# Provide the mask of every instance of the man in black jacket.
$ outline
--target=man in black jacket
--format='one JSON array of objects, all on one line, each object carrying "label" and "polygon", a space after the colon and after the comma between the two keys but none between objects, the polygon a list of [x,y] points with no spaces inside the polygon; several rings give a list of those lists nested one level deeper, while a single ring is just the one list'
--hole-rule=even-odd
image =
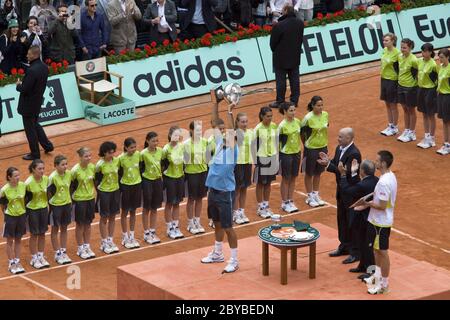
[{"label": "man in black jacket", "polygon": [[40,48],[37,46],[31,46],[27,54],[27,58],[30,64],[29,68],[26,71],[23,81],[17,80],[16,90],[20,92],[18,107],[18,113],[22,115],[24,128],[29,145],[31,153],[24,155],[23,160],[31,160],[40,158],[39,142],[44,149],[46,153],[53,151],[54,147],[47,137],[43,129],[39,123],[39,116],[43,100],[43,95],[45,91],[48,77],[48,68],[40,59]]},{"label": "man in black jacket", "polygon": [[[369,277],[369,274],[365,273],[368,267],[375,264],[373,249],[369,245],[369,240],[367,236],[367,229],[369,224],[368,219],[370,208],[361,209],[364,207],[357,207],[350,210],[349,213],[352,221],[351,225],[352,237],[352,247],[358,249],[360,253],[360,261],[358,266],[349,270],[351,272],[364,273],[357,278],[362,279]],[[352,186],[349,185],[344,188],[344,194],[352,198],[353,203],[365,196],[373,192],[378,181],[378,177],[375,176],[375,165],[373,161],[368,160],[364,160],[361,162],[360,171],[361,181]],[[352,174],[357,173],[359,165],[355,158],[352,163],[351,170]]]},{"label": "man in black jacket", "polygon": [[359,170],[352,174],[351,167],[354,158],[359,164],[361,161],[361,156],[360,152],[353,142],[354,138],[354,133],[352,128],[344,128],[339,131],[338,142],[339,144],[336,149],[334,158],[330,160],[327,154],[321,152],[320,157],[317,161],[321,164],[327,166],[327,171],[334,173],[336,177],[337,191],[336,190],[337,208],[337,213],[338,235],[340,243],[339,247],[333,252],[329,254],[330,258],[344,255],[350,253],[350,256],[343,261],[345,265],[359,260],[359,252],[351,252],[351,237],[349,219],[349,208],[352,203],[352,198],[347,195],[343,191],[348,185],[352,186],[360,181],[359,174]]},{"label": "man in black jacket", "polygon": [[180,26],[181,30],[180,37],[181,40],[187,39],[198,38],[209,32],[213,32],[217,27],[215,17],[212,9],[217,5],[217,0],[181,0],[180,8],[186,8],[187,10],[186,14],[180,15]]},{"label": "man in black jacket", "polygon": [[299,72],[301,48],[303,40],[304,26],[304,22],[296,17],[293,6],[288,4],[283,9],[283,14],[278,21],[278,23],[273,27],[270,39],[270,46],[273,53],[273,67],[275,72],[277,96],[275,102],[269,105],[273,108],[278,108],[280,104],[284,102],[286,90],[286,75],[288,75],[291,93],[290,101],[297,106],[300,94]]}]

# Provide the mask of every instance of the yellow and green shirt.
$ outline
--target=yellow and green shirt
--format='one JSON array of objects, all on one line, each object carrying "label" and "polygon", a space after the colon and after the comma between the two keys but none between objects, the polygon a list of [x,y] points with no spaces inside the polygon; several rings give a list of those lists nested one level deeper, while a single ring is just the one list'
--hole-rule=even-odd
[{"label": "yellow and green shirt", "polygon": [[254,140],[256,140],[257,152],[257,157],[271,157],[277,153],[277,125],[272,121],[267,127],[261,122],[254,128]]},{"label": "yellow and green shirt", "polygon": [[122,169],[122,175],[120,183],[126,185],[135,185],[141,183],[142,179],[140,171],[140,165],[141,157],[140,152],[136,151],[131,156],[126,153],[122,153],[119,157],[119,165]]},{"label": "yellow and green shirt", "polygon": [[49,179],[46,175],[42,177],[39,182],[35,179],[33,175],[30,175],[25,182],[26,188],[26,192],[30,194],[31,198],[26,205],[26,207],[32,210],[35,210],[47,208],[48,206],[47,190]]},{"label": "yellow and green shirt", "polygon": [[95,164],[90,163],[84,168],[78,163],[73,167],[71,171],[72,177],[72,181],[76,183],[77,186],[72,196],[74,201],[86,201],[91,200],[95,198],[95,186],[94,182],[95,172]]},{"label": "yellow and green shirt", "polygon": [[206,154],[208,145],[208,141],[202,137],[198,141],[194,142],[192,138],[191,138],[183,142],[184,153],[185,167],[185,173],[192,174],[196,174],[206,172],[208,169],[206,158]]},{"label": "yellow and green shirt", "polygon": [[49,200],[49,203],[54,206],[61,206],[72,203],[70,192],[70,187],[72,178],[71,173],[68,169],[63,175],[59,175],[57,171],[53,171],[49,177],[48,190],[54,189],[54,192],[52,196]]},{"label": "yellow and green shirt", "polygon": [[301,150],[300,133],[301,125],[301,121],[295,117],[291,122],[285,119],[279,124],[278,129],[278,134],[280,142],[280,146],[279,151],[285,154],[298,154]]},{"label": "yellow and green shirt", "polygon": [[324,111],[319,115],[315,115],[313,111],[307,113],[301,123],[302,131],[304,130],[306,132],[306,136],[305,147],[311,149],[317,149],[325,147],[328,145],[328,113]]},{"label": "yellow and green shirt", "polygon": [[[238,153],[237,164],[252,164],[253,160],[251,146],[254,135],[254,133],[252,129],[247,129],[243,132],[243,136],[240,136],[243,130],[237,129],[238,142],[240,143],[238,150]],[[238,140],[242,138],[242,142]]]},{"label": "yellow and green shirt", "polygon": [[440,66],[438,67],[439,71],[438,76],[438,82],[437,91],[441,94],[450,94],[450,65],[449,63],[446,67]]},{"label": "yellow and green shirt", "polygon": [[414,54],[410,53],[406,59],[401,53],[398,59],[399,65],[399,72],[398,81],[399,85],[405,87],[409,87],[409,88],[417,86],[417,77],[414,77],[415,70],[419,69],[418,68],[418,59]]},{"label": "yellow and green shirt", "polygon": [[163,159],[168,160],[168,168],[164,171],[164,175],[168,177],[176,179],[184,176],[184,151],[183,144],[179,143],[174,147],[169,143],[164,146],[163,151]]},{"label": "yellow and green shirt", "polygon": [[427,60],[426,62],[423,58],[419,58],[421,59],[418,59],[418,86],[421,88],[436,88],[437,70],[437,66],[436,62],[432,59]]},{"label": "yellow and green shirt", "polygon": [[10,216],[18,217],[26,213],[25,203],[26,187],[25,182],[19,182],[17,186],[13,187],[8,183],[0,189],[0,201],[6,208],[4,213]]},{"label": "yellow and green shirt", "polygon": [[159,180],[162,176],[162,172],[161,163],[163,155],[163,151],[161,148],[157,147],[155,151],[152,152],[147,148],[141,151],[141,158],[144,163],[145,170],[142,174],[143,177],[149,180]]},{"label": "yellow and green shirt", "polygon": [[386,48],[384,48],[381,59],[381,77],[382,79],[393,80],[398,80],[398,74],[397,70],[395,70],[394,64],[398,63],[398,58],[400,54],[400,51],[396,48],[395,47],[390,51]]},{"label": "yellow and green shirt", "polygon": [[119,168],[119,159],[115,157],[111,161],[107,162],[103,159],[99,160],[96,165],[95,170],[96,177],[100,178],[100,182],[99,182],[97,187],[99,191],[106,192],[113,192],[119,190],[119,174],[118,176]]}]

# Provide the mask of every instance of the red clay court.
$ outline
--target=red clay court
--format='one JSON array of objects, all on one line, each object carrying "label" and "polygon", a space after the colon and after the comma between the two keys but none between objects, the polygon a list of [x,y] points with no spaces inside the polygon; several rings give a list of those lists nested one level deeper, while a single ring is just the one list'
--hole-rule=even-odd
[{"label": "red clay court", "polygon": [[[142,247],[134,250],[121,249],[119,254],[105,255],[99,249],[100,239],[97,218],[93,224],[91,246],[97,255],[95,259],[83,261],[76,256],[74,224],[69,227],[68,253],[74,262],[70,265],[58,266],[54,262],[49,235],[47,239],[45,255],[51,263],[51,268],[35,271],[29,265],[28,237],[24,238],[21,258],[27,272],[21,275],[12,276],[8,273],[4,238],[0,244],[0,299],[106,299],[127,298],[125,289],[117,288],[117,268],[130,270],[136,262],[160,272],[174,275],[172,281],[180,284],[176,297],[195,299],[217,298],[230,299],[238,298],[255,299],[372,299],[365,293],[366,288],[341,262],[341,258],[328,258],[328,252],[334,249],[337,234],[335,200],[335,183],[333,174],[323,174],[321,185],[321,197],[329,203],[323,207],[312,209],[304,203],[303,176],[298,177],[295,201],[301,211],[282,220],[287,222],[297,219],[314,224],[324,235],[318,242],[317,261],[317,279],[309,280],[306,275],[305,251],[300,251],[299,270],[289,272],[289,284],[282,287],[278,281],[279,270],[277,261],[278,253],[272,255],[271,277],[264,279],[275,294],[257,295],[260,289],[255,283],[259,281],[261,252],[260,241],[254,240],[258,230],[272,223],[256,217],[256,202],[254,188],[249,191],[246,212],[252,223],[236,227],[240,243],[241,269],[235,274],[220,276],[221,265],[206,270],[217,270],[217,277],[203,280],[200,267],[196,280],[205,283],[204,290],[192,295],[187,294],[186,278],[180,275],[177,280],[177,268],[162,270],[161,261],[171,261],[170,254],[184,262],[188,251],[193,265],[199,263],[199,256],[208,252],[213,241],[213,230],[207,227],[206,234],[191,237],[185,230],[186,224],[185,202],[181,207],[180,223],[186,238],[178,240],[170,240],[166,237],[162,211],[158,219],[158,234],[161,238],[161,244],[151,246],[143,243],[140,214],[137,219],[136,234]],[[384,148],[393,152],[395,158],[393,168],[399,184],[394,227],[391,239],[392,259],[392,276],[391,293],[381,299],[450,298],[450,263],[450,184],[447,176],[450,166],[450,158],[436,154],[436,148],[421,150],[413,143],[404,144],[377,133],[386,125],[384,104],[379,99],[379,67],[378,62],[301,77],[301,100],[296,117],[301,118],[306,112],[306,103],[315,94],[324,98],[324,108],[330,115],[329,150],[335,150],[338,129],[349,126],[355,128],[355,142],[364,158],[374,159],[377,151]],[[190,121],[197,119],[209,124],[210,116],[209,96],[205,95],[138,109],[138,119],[129,122],[101,127],[83,120],[45,127],[56,147],[52,155],[43,155],[48,175],[52,170],[53,156],[60,153],[68,156],[70,167],[77,161],[76,149],[82,146],[90,147],[96,155],[99,145],[106,140],[114,140],[120,147],[125,137],[133,136],[141,147],[147,132],[151,130],[160,133],[160,145],[165,144],[168,128],[174,123],[186,129]],[[0,141],[1,158],[0,171],[4,172],[9,165],[17,166],[25,180],[28,163],[20,159],[28,150],[24,132],[4,135]],[[258,121],[259,107],[274,100],[274,91],[244,96],[238,107],[238,111],[248,112],[249,126],[254,127]],[[74,266],[80,267],[81,289],[69,289],[66,282]],[[218,297],[208,295],[208,281],[221,281],[228,292]],[[272,187],[271,207],[279,212],[280,198],[279,179]],[[246,296],[233,294],[237,282],[249,281]],[[320,285],[329,281],[329,274],[335,274],[341,281],[332,288]],[[442,141],[442,129],[439,121],[436,136],[438,147]],[[202,225],[207,225],[205,204],[202,215]],[[274,83],[257,85],[251,88],[274,87]],[[274,121],[278,124],[283,116],[274,112]],[[418,121],[418,139],[423,133],[422,123]],[[120,228],[116,227],[116,242],[120,235]],[[225,245],[225,256],[229,255],[228,245]],[[244,256],[245,251],[253,254]],[[310,295],[304,294],[308,288]]]}]

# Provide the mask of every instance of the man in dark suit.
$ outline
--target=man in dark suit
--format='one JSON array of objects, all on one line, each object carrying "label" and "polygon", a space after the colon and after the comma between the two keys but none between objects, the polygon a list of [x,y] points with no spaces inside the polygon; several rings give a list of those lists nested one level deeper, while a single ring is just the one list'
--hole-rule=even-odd
[{"label": "man in dark suit", "polygon": [[18,113],[22,115],[24,128],[29,145],[31,153],[24,155],[23,160],[31,160],[40,158],[39,143],[43,147],[46,153],[53,151],[54,147],[47,137],[43,129],[39,123],[39,116],[43,100],[43,95],[45,91],[48,77],[48,67],[40,60],[40,48],[37,46],[31,46],[26,55],[30,65],[26,72],[22,81],[18,80],[16,90],[20,92],[18,107]]},{"label": "man in dark suit", "polygon": [[304,26],[304,22],[296,17],[294,9],[292,5],[288,4],[283,9],[283,14],[279,19],[277,24],[273,27],[270,39],[270,46],[273,53],[273,65],[276,81],[276,88],[277,94],[276,101],[269,105],[273,108],[278,108],[280,104],[285,101],[286,87],[286,77],[288,75],[291,92],[290,101],[297,106],[300,94],[299,72],[301,48],[303,40]]},{"label": "man in dark suit", "polygon": [[213,32],[217,27],[216,21],[214,16],[213,9],[217,4],[217,0],[181,0],[180,8],[187,8],[187,13],[182,15],[182,19],[180,22],[180,27],[181,31],[180,36],[181,40],[188,39],[197,38],[201,38],[205,34],[209,32]]},{"label": "man in dark suit", "polygon": [[349,208],[352,203],[352,198],[347,195],[343,191],[348,185],[352,186],[360,181],[359,175],[359,171],[352,173],[351,166],[355,158],[359,164],[361,161],[361,156],[360,152],[353,142],[354,138],[354,133],[352,128],[344,128],[339,131],[338,142],[339,144],[336,149],[334,158],[330,160],[327,154],[321,152],[320,157],[317,161],[321,164],[327,167],[327,171],[334,173],[336,177],[337,191],[336,190],[337,208],[337,213],[338,235],[340,243],[339,247],[334,252],[330,253],[330,257],[335,257],[349,254],[351,255],[342,262],[345,264],[353,263],[359,260],[359,252],[352,251],[351,242],[351,237],[349,219]]},{"label": "man in dark suit", "polygon": [[175,24],[177,20],[177,12],[175,4],[170,0],[158,0],[149,5],[145,11],[143,18],[143,22],[146,24],[151,25],[151,41],[154,41],[159,44],[162,44],[165,39],[169,40],[172,42],[176,40],[177,36],[177,32]]},{"label": "man in dark suit", "polygon": [[[349,270],[351,272],[364,273],[357,278],[362,279],[369,277],[369,273],[366,273],[368,267],[375,264],[373,249],[369,245],[369,240],[367,236],[367,229],[369,225],[368,218],[370,208],[357,207],[355,208],[351,208],[349,213],[351,218],[352,243],[352,247],[358,249],[360,253],[360,261],[358,266]],[[375,165],[373,161],[367,160],[362,160],[360,167],[360,171],[361,181],[352,186],[349,185],[345,187],[343,193],[351,197],[353,203],[360,199],[360,198],[373,192],[378,181],[378,177],[375,176]],[[352,163],[351,170],[352,174],[357,173],[359,166],[355,158]]]}]

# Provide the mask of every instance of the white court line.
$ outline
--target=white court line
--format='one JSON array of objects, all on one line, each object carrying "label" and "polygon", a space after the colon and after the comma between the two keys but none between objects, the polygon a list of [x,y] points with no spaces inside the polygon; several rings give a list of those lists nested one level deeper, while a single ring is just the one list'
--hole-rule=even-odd
[{"label": "white court line", "polygon": [[[93,262],[104,259],[120,256],[120,255],[132,253],[151,248],[173,244],[191,239],[213,235],[215,231],[211,231],[202,234],[194,235],[180,239],[170,240],[166,242],[161,243],[152,245],[147,245],[139,248],[128,250],[121,251],[114,254],[104,255],[91,259],[74,262],[70,264],[64,265],[59,265],[49,268],[28,272],[27,271],[26,275],[31,275],[52,270],[69,267],[73,265],[77,265],[90,262]],[[305,210],[298,212],[282,215],[282,217],[287,217],[291,216],[305,213],[319,210],[324,208],[328,208],[331,206],[323,206],[321,207],[313,208]],[[234,226],[233,229],[238,229],[246,227],[246,226],[258,224],[271,221],[268,219],[254,221],[243,225]],[[13,279],[21,275],[13,275],[0,278],[0,281],[6,280]]]},{"label": "white court line", "polygon": [[[450,251],[430,243],[415,237],[407,233],[402,231],[395,228],[391,228],[392,231],[404,236],[410,239],[414,240],[418,242],[434,248],[437,249],[441,250],[446,253],[450,254]],[[304,193],[296,190],[295,189],[295,193],[305,196],[307,196],[308,195]],[[334,205],[325,201],[326,204],[334,208],[338,208]]]},{"label": "white court line", "polygon": [[[30,236],[27,236],[22,238],[22,241],[30,239]],[[99,221],[91,223],[91,226],[100,224],[99,223]],[[183,206],[187,204],[187,202],[185,201],[180,203],[180,206]],[[121,219],[121,218],[119,213],[115,219],[116,221]],[[277,182],[270,184],[273,186],[279,185],[281,184]],[[71,227],[67,229],[69,231],[74,230],[77,228],[73,227]],[[140,212],[136,212],[136,216],[138,216],[142,215],[142,211]],[[164,209],[164,207],[157,209],[157,211],[163,211]],[[0,242],[0,245],[4,245],[8,242]],[[249,187],[248,190],[252,190],[256,188],[254,187]],[[51,235],[51,232],[48,232],[45,234],[46,236]],[[207,199],[206,197],[201,200],[205,200]]]},{"label": "white court line", "polygon": [[72,299],[42,284],[23,275],[19,275],[18,277],[30,282],[39,287],[63,299],[64,300],[72,300]]}]

